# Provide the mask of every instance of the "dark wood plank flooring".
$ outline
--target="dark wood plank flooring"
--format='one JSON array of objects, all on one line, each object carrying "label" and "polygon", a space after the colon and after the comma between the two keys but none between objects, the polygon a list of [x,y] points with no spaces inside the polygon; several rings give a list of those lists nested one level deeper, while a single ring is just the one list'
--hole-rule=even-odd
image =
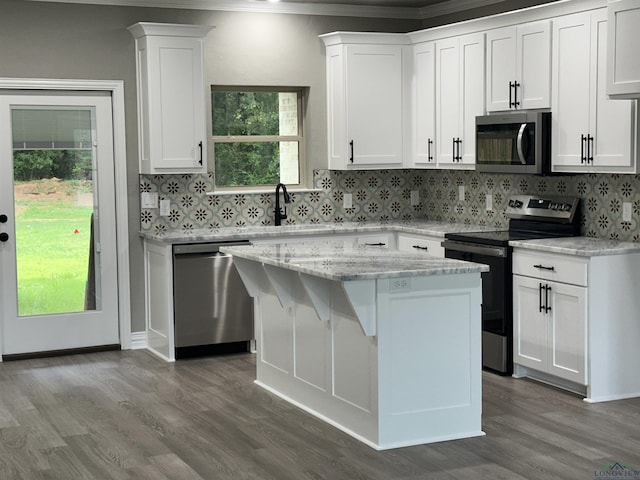
[{"label": "dark wood plank flooring", "polygon": [[484,437],[377,452],[254,385],[254,357],[250,353],[184,360],[170,365],[143,351],[117,351],[0,363],[0,480],[77,479],[196,480],[251,479],[296,480],[307,479],[444,480],[477,479],[540,480],[562,479],[591,480],[609,462],[618,461],[640,469],[640,399],[588,405],[578,396],[526,380],[483,374],[483,421]]}]

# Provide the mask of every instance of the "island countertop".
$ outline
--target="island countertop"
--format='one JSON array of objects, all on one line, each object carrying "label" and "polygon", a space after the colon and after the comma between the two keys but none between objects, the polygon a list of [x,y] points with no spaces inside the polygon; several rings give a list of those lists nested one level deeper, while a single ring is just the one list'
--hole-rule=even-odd
[{"label": "island countertop", "polygon": [[368,280],[390,278],[427,276],[485,272],[490,270],[486,265],[445,258],[433,257],[418,253],[404,252],[377,246],[373,247],[350,242],[330,241],[308,241],[310,242],[282,243],[263,245],[235,246],[222,247],[221,251],[237,257],[336,281]]}]

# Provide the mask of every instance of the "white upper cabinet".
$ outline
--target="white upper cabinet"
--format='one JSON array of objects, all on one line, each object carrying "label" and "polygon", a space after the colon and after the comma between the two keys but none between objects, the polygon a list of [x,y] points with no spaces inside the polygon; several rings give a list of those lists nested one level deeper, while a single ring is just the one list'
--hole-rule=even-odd
[{"label": "white upper cabinet", "polygon": [[607,75],[607,94],[621,98],[629,98],[640,97],[640,56],[637,51],[640,44],[640,0],[610,0],[608,6],[608,26]]},{"label": "white upper cabinet", "polygon": [[[403,80],[403,58],[404,46],[397,44],[367,44],[366,38],[358,37],[360,43],[346,44],[339,33],[321,36],[327,46],[327,80],[329,169],[353,169],[403,167]],[[372,40],[381,38],[372,36]]]},{"label": "white upper cabinet", "polygon": [[490,30],[486,33],[487,51],[487,111],[498,111],[522,109],[550,108],[551,53],[551,21],[541,21]]},{"label": "white upper cabinet", "polygon": [[426,168],[434,168],[436,164],[436,159],[435,141],[436,137],[435,114],[435,44],[431,42],[417,44],[413,46],[413,62],[412,67],[413,71],[411,88],[412,98],[412,162],[411,166]]},{"label": "white upper cabinet", "polygon": [[206,154],[206,103],[203,66],[203,39],[213,27],[201,26],[149,23],[138,23],[128,28],[135,38],[137,75],[139,150],[140,172],[148,174],[193,173],[204,173],[207,167]]},{"label": "white upper cabinet", "polygon": [[606,9],[597,10],[558,18],[553,23],[553,48],[552,61],[553,67],[552,90],[552,170],[560,172],[585,172],[637,173],[635,144],[637,135],[636,102],[632,100],[610,100],[606,93],[606,46],[607,32]]},{"label": "white upper cabinet", "polygon": [[445,39],[436,42],[436,123],[437,127],[436,156],[438,166],[448,168],[473,169],[475,165],[475,117],[484,114],[485,108],[484,68],[485,56],[484,32]]}]

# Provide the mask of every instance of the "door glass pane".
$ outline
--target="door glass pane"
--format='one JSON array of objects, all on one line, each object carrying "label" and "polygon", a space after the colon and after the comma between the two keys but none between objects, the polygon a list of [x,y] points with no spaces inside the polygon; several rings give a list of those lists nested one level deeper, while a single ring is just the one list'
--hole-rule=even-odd
[{"label": "door glass pane", "polygon": [[15,234],[18,292],[18,316],[28,316],[79,312],[98,308],[96,291],[95,250],[97,243],[92,226],[95,206],[94,177],[94,150],[92,144],[92,109],[42,109],[25,107],[12,109],[13,163],[16,230]]}]

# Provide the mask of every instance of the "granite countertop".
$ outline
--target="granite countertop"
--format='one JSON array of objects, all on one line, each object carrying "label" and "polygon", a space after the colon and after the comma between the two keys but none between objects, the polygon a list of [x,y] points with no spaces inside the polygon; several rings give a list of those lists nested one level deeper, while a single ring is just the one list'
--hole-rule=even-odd
[{"label": "granite countertop", "polygon": [[486,265],[428,256],[420,253],[402,252],[384,247],[375,247],[336,241],[319,241],[260,245],[222,247],[220,251],[242,258],[336,281],[369,280],[376,279],[485,272],[490,270]]},{"label": "granite countertop", "polygon": [[561,238],[554,238],[527,240],[509,241],[511,247],[520,247],[538,251],[586,257],[627,254],[640,252],[640,243],[615,241],[588,237],[565,237]]},{"label": "granite countertop", "polygon": [[285,236],[301,236],[319,233],[327,234],[334,233],[338,234],[384,232],[388,231],[419,234],[443,237],[447,233],[453,233],[483,231],[494,231],[495,227],[445,222],[416,220],[379,223],[360,223],[350,222],[338,224],[331,223],[321,224],[307,224],[275,226],[262,226],[228,227],[195,229],[188,231],[177,230],[159,234],[152,232],[139,232],[143,238],[159,242],[176,244],[183,243],[214,242],[261,238],[275,238]]}]

